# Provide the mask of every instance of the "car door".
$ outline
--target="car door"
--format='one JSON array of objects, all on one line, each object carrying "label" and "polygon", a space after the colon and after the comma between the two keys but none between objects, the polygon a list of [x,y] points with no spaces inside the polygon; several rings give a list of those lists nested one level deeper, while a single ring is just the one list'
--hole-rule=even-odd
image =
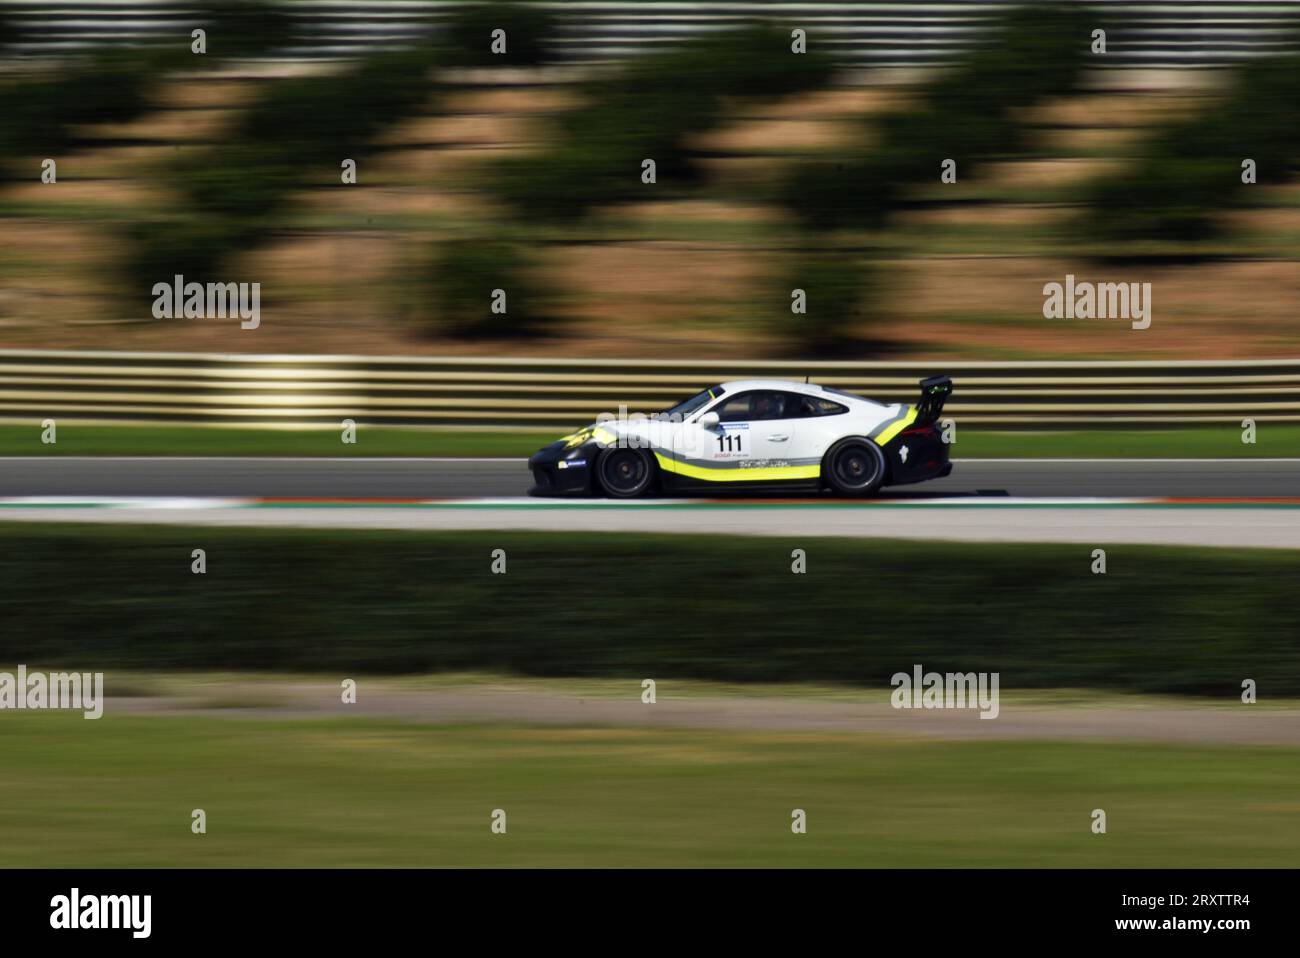
[{"label": "car door", "polygon": [[788,394],[772,390],[749,390],[728,398],[714,408],[720,419],[711,443],[710,458],[718,462],[735,463],[741,468],[789,459],[795,433],[795,421],[785,418]]},{"label": "car door", "polygon": [[788,455],[791,460],[803,463],[813,461],[820,461],[830,446],[844,434],[845,426],[843,417],[849,412],[848,407],[827,398],[805,394],[791,393],[787,395],[784,414],[792,429]]}]

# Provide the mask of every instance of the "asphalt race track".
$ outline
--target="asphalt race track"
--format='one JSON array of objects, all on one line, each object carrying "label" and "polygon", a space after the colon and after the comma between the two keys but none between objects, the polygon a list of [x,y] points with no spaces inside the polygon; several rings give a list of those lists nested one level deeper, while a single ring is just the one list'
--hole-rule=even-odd
[{"label": "asphalt race track", "polygon": [[[517,497],[524,495],[532,482],[523,459],[392,459],[48,457],[0,458],[0,496],[131,496],[309,498],[340,499]],[[1279,498],[1300,496],[1300,459],[1262,460],[957,460],[951,477],[885,491],[886,498],[975,497],[1084,497]]]},{"label": "asphalt race track", "polygon": [[530,499],[522,495],[530,480],[522,460],[479,459],[0,458],[0,521],[125,523],[358,529],[602,531],[753,535],[847,536],[1004,542],[1127,543],[1300,549],[1300,460],[960,460],[949,479],[889,491],[878,499],[854,501],[825,496],[774,500],[750,496],[622,502],[597,499]]}]

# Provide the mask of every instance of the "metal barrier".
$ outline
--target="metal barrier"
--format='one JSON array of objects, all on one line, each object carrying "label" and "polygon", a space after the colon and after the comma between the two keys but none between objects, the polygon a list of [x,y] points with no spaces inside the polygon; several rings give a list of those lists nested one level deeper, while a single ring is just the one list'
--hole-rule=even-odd
[{"label": "metal barrier", "polygon": [[1300,421],[1300,359],[1223,362],[800,362],[252,355],[0,350],[0,419],[29,422],[45,419],[256,424],[336,423],[345,418],[370,424],[565,429],[591,422],[601,413],[653,413],[710,384],[741,378],[805,379],[887,402],[917,400],[919,379],[941,372],[953,376],[957,388],[944,414],[964,422],[1024,427],[1160,425],[1178,423]]},{"label": "metal barrier", "polygon": [[[748,20],[760,19],[785,27],[806,29],[812,42],[830,50],[840,62],[860,66],[920,66],[940,62],[967,48],[992,12],[1022,0],[915,0],[891,3],[746,1],[742,2],[611,2],[541,2],[558,17],[557,55],[571,61],[601,61],[670,46],[701,33],[733,27]],[[1294,2],[1247,2],[1216,0],[1093,0],[1085,3],[1108,36],[1108,54],[1098,65],[1157,68],[1223,65],[1284,49],[1300,18]],[[29,37],[16,52],[40,56],[73,51],[104,43],[130,43],[174,35],[188,43],[197,4],[176,0],[0,0],[0,11],[13,18]],[[372,48],[397,46],[438,30],[439,21],[462,3],[415,0],[297,0],[281,4],[294,18],[299,38],[292,48],[276,53],[276,59],[307,60],[354,56]]]}]

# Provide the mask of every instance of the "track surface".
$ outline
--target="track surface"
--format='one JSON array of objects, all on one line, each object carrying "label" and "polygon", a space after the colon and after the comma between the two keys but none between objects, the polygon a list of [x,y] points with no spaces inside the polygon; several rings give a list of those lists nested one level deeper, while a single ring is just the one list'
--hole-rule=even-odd
[{"label": "track surface", "polygon": [[[524,460],[479,459],[128,458],[27,457],[0,459],[0,496],[220,496],[280,498],[446,498],[523,496],[531,482]],[[926,498],[936,496],[1090,497],[1291,497],[1300,495],[1300,459],[1277,460],[957,460],[949,478],[884,491],[887,498]]]},{"label": "track surface", "polygon": [[[521,496],[530,481],[523,461],[491,459],[255,459],[61,458],[0,459],[1,520],[374,529],[604,531],[758,535],[851,536],[1003,542],[1133,543],[1300,549],[1300,460],[960,460],[949,479],[888,491],[881,499],[852,503],[826,496],[771,504],[740,496],[712,502],[623,503],[598,500],[538,500]],[[425,500],[425,504],[387,506],[344,502],[259,506],[258,499],[335,500]],[[1124,502],[1125,497],[1147,499],[1291,499],[1274,503],[1173,505],[1156,502]],[[20,503],[15,497],[72,497],[82,502]],[[138,502],[95,504],[84,500],[139,496]],[[436,504],[427,500],[497,500]]]}]

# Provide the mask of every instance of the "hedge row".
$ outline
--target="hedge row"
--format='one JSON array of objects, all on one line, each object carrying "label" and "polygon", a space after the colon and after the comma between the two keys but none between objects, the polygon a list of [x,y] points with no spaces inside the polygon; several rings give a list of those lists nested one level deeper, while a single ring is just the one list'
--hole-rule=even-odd
[{"label": "hedge row", "polygon": [[[395,673],[472,669],[549,676],[691,677],[746,681],[815,681],[877,686],[916,663],[937,671],[999,671],[1003,687],[1070,687],[1237,696],[1244,678],[1256,679],[1262,696],[1300,695],[1300,649],[1292,627],[1300,618],[1300,555],[1281,551],[1181,550],[1120,546],[1109,548],[1107,575],[1091,574],[1091,546],[1021,546],[807,539],[535,534],[511,532],[445,534],[11,525],[0,527],[0,665],[58,666],[80,669],[228,669]],[[807,573],[791,573],[791,549],[807,550]],[[506,549],[507,574],[490,572],[492,549]],[[191,551],[206,549],[207,573],[191,573]]]}]

